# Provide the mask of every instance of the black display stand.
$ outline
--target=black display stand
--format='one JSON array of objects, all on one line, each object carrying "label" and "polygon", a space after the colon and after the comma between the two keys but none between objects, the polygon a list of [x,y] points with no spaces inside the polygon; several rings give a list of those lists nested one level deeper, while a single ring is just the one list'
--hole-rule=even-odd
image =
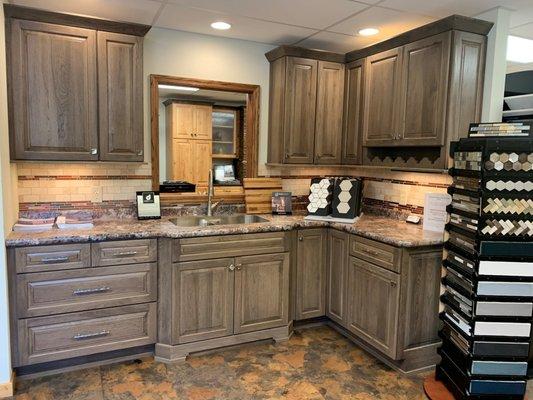
[{"label": "black display stand", "polygon": [[442,361],[436,367],[435,381],[441,381],[456,399],[511,400],[523,400],[526,390],[533,309],[533,179],[533,140],[529,138],[467,138],[451,144],[451,155],[454,159],[454,167],[450,171],[454,184],[448,189],[453,201],[448,208],[448,222],[446,226],[440,317],[444,325],[439,333],[443,345],[438,349]]}]

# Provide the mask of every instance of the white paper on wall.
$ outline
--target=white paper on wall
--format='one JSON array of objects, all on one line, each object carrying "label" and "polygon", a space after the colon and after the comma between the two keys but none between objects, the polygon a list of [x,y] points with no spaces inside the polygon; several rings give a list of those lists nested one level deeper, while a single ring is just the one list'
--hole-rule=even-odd
[{"label": "white paper on wall", "polygon": [[443,232],[447,219],[446,206],[451,203],[451,196],[446,193],[427,193],[425,196],[423,223],[423,230]]}]

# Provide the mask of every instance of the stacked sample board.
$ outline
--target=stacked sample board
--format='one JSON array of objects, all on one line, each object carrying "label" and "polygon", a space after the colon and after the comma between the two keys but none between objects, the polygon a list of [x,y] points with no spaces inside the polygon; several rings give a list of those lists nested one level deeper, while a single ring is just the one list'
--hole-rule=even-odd
[{"label": "stacked sample board", "polygon": [[533,303],[533,140],[529,138],[466,138],[452,144],[451,153],[455,165],[450,171],[454,184],[448,189],[453,201],[448,207],[448,222],[446,226],[440,316],[443,324],[440,333],[442,345],[439,350],[442,360],[436,370],[436,378],[444,382],[457,399],[524,399],[527,379]]}]

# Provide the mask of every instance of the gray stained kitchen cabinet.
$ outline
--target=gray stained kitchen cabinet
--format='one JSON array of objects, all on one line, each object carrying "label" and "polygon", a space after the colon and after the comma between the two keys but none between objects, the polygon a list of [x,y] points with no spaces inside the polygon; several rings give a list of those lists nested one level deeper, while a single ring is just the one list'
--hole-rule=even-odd
[{"label": "gray stained kitchen cabinet", "polygon": [[96,40],[96,31],[88,29],[15,19],[8,19],[8,66],[11,154],[11,159],[70,160],[97,160],[98,138]]},{"label": "gray stained kitchen cabinet", "polygon": [[99,134],[100,142],[100,161],[143,161],[143,108],[142,65],[143,61],[142,52],[142,37],[102,31],[97,32],[98,52]]},{"label": "gray stained kitchen cabinet", "polygon": [[270,101],[269,110],[269,138],[268,159],[270,163],[305,164],[339,164],[341,159],[344,85],[344,63],[300,57],[284,56],[271,61]]},{"label": "gray stained kitchen cabinet", "polygon": [[[100,31],[86,27],[97,27],[98,23],[89,18],[50,13],[10,6],[6,9],[20,18],[6,16],[8,83],[8,98],[10,129],[10,155],[13,160],[143,161],[142,58],[142,36]],[[109,22],[116,30],[129,31],[122,24]],[[22,19],[28,12],[30,20]],[[51,18],[55,23],[48,23],[46,18]],[[139,30],[143,25],[134,25]]]},{"label": "gray stained kitchen cabinet", "polygon": [[348,284],[349,288],[347,301],[349,306],[348,329],[388,356],[394,358],[396,354],[398,327],[399,287],[399,275],[351,256],[350,258]]},{"label": "gray stained kitchen cabinet", "polygon": [[342,164],[357,164],[361,163],[361,131],[362,127],[364,91],[364,60],[357,60],[346,65],[345,80],[345,95],[343,124]]},{"label": "gray stained kitchen cabinet", "polygon": [[328,238],[327,285],[326,315],[334,321],[340,324],[345,324],[347,321],[347,306],[346,293],[348,286],[347,282],[348,276],[348,236],[346,233],[330,229],[328,233]]},{"label": "gray stained kitchen cabinet", "polygon": [[298,238],[296,252],[296,279],[295,320],[300,320],[323,316],[325,315],[326,292],[326,272],[327,230],[323,229],[303,229],[298,231]]}]

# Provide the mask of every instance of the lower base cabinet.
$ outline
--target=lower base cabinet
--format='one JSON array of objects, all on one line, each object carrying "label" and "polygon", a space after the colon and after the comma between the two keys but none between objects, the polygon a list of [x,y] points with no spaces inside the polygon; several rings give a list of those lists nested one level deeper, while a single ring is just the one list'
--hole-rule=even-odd
[{"label": "lower base cabinet", "polygon": [[399,292],[399,275],[380,267],[350,256],[348,278],[347,282],[349,287],[347,299],[348,307],[348,321],[347,326],[349,330],[369,343],[378,350],[395,360],[396,356],[398,326]]}]

